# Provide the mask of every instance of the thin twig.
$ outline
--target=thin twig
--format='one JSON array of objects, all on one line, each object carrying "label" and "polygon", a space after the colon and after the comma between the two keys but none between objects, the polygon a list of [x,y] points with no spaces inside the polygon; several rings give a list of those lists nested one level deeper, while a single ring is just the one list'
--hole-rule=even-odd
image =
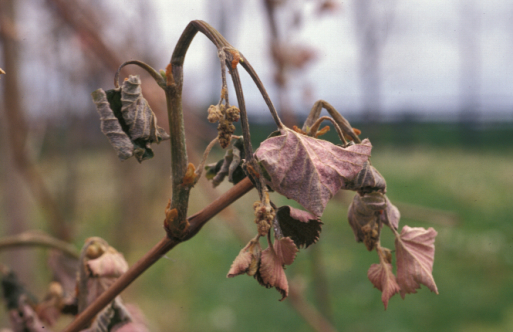
[{"label": "thin twig", "polygon": [[347,142],[341,129],[335,121],[335,120],[327,116],[324,116],[315,121],[314,123],[307,134],[311,136],[315,136],[316,132],[317,132],[320,125],[323,121],[327,120],[332,122],[339,137],[343,142],[345,147],[346,144],[347,146]]},{"label": "thin twig", "polygon": [[138,66],[142,68],[148,72],[155,80],[160,87],[164,88],[166,87],[166,83],[162,75],[153,68],[147,64],[141,61],[136,60],[132,60],[130,61],[124,62],[118,69],[115,74],[114,80],[114,84],[115,88],[119,88],[119,75],[122,68],[128,65],[133,64]]},{"label": "thin twig", "polygon": [[71,257],[79,259],[79,251],[72,245],[67,242],[57,239],[53,237],[42,232],[36,231],[28,231],[16,235],[4,237],[5,238],[0,239],[0,251],[9,249],[17,247],[28,247],[32,246],[37,247],[46,247],[59,250]]},{"label": "thin twig", "polygon": [[345,134],[352,138],[355,143],[361,143],[360,139],[354,132],[350,124],[332,105],[327,102],[323,100],[319,100],[314,103],[309,115],[306,120],[302,129],[303,131],[307,132],[309,127],[311,127],[315,121],[319,118],[322,108],[326,109],[331,116],[339,126]]}]

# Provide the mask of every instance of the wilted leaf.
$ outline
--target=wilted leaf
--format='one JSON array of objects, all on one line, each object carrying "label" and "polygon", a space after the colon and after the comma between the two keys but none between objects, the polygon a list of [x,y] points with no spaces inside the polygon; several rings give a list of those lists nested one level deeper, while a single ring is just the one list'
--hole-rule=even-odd
[{"label": "wilted leaf", "polygon": [[400,288],[396,281],[395,276],[392,271],[392,266],[390,263],[382,262],[379,264],[372,264],[368,271],[368,279],[372,282],[374,286],[382,292],[382,301],[384,304],[386,310],[388,305],[388,301],[392,296],[400,291]]},{"label": "wilted leaf", "polygon": [[421,228],[411,228],[408,226],[404,226],[399,237],[396,236],[395,247],[396,247],[397,269],[397,281],[401,289],[401,295],[404,299],[405,294],[410,293],[416,293],[416,289],[420,288],[420,284],[424,284],[432,291],[438,294],[437,286],[432,275],[435,248],[434,247],[434,242],[437,232],[432,228],[427,229]]},{"label": "wilted leaf", "polygon": [[258,240],[251,240],[240,252],[232,264],[227,276],[229,278],[246,273],[251,276],[255,274],[258,268],[261,254],[262,250]]},{"label": "wilted leaf", "polygon": [[347,183],[346,189],[358,191],[361,194],[369,193],[379,191],[377,192],[386,193],[386,182],[382,175],[367,161],[361,171],[357,174],[353,180]]},{"label": "wilted leaf", "polygon": [[78,307],[79,313],[81,312],[117,280],[116,279],[128,269],[128,265],[122,255],[112,247],[103,239],[97,237],[93,237],[86,240],[86,243],[82,249],[79,269],[78,288],[77,286]]},{"label": "wilted leaf", "polygon": [[150,145],[169,138],[169,136],[161,127],[157,126],[157,120],[155,115],[142,95],[140,86],[141,82],[139,77],[131,75],[123,84],[120,89],[110,90],[106,92],[101,88],[91,93],[100,115],[102,132],[108,137],[112,145],[118,152],[118,156],[122,161],[134,155],[139,162],[153,157],[153,152]]},{"label": "wilted leaf", "polygon": [[282,206],[276,210],[276,221],[278,222],[281,232],[284,237],[290,237],[298,248],[306,248],[312,244],[316,243],[319,238],[323,223],[315,216],[311,213],[288,206]]},{"label": "wilted leaf", "polygon": [[386,207],[386,197],[380,193],[376,192],[374,193],[364,194],[363,196],[357,193],[354,197],[348,211],[348,220],[350,225],[353,230],[357,242],[364,242],[364,243],[369,251],[373,250],[378,242],[381,229],[381,225],[379,222],[382,212]]},{"label": "wilted leaf", "polygon": [[273,246],[274,250],[268,248],[263,251],[261,257],[260,267],[255,277],[262,285],[268,288],[270,287],[274,287],[281,293],[282,297],[280,301],[284,299],[288,296],[288,283],[283,266],[292,264],[296,256],[297,251],[298,251],[293,241],[290,238],[286,237],[281,239],[276,239]]},{"label": "wilted leaf", "polygon": [[270,185],[272,189],[287,197],[295,200],[316,216],[321,216],[327,203],[341,188],[345,188],[347,182],[353,180],[356,175],[363,167],[369,157],[372,146],[368,140],[364,140],[361,144],[352,145],[346,148],[335,145],[329,142],[300,134],[286,128],[280,131],[281,135],[269,138],[262,143],[255,153],[260,163],[271,178]]},{"label": "wilted leaf", "polygon": [[236,184],[246,177],[246,175],[242,168],[242,161],[245,157],[242,139],[237,139],[233,144],[231,149],[228,149],[225,154],[224,158],[215,164],[205,166],[207,179],[212,180],[215,187],[223,181],[227,174],[229,177],[229,181]]},{"label": "wilted leaf", "polygon": [[386,208],[384,211],[380,216],[382,223],[392,228],[397,230],[399,224],[400,216],[400,212],[396,206],[392,204],[386,195],[385,194],[386,204]]},{"label": "wilted leaf", "polygon": [[116,151],[119,159],[124,160],[130,158],[133,154],[134,146],[129,137],[123,130],[118,118],[117,118],[109,105],[106,94],[101,88],[92,93],[93,100],[96,105],[98,113],[99,113],[101,122],[101,131],[105,134]]}]

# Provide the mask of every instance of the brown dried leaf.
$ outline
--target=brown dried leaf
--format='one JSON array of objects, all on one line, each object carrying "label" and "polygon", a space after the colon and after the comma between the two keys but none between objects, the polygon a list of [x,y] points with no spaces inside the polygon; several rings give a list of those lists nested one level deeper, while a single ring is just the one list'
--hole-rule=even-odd
[{"label": "brown dried leaf", "polygon": [[276,220],[278,223],[284,237],[290,237],[298,248],[306,248],[312,244],[316,243],[319,238],[321,230],[323,224],[319,218],[308,212],[288,206],[282,206],[276,210]]},{"label": "brown dried leaf", "polygon": [[388,301],[392,296],[400,291],[400,288],[396,281],[395,276],[392,271],[392,266],[390,263],[382,262],[379,264],[372,264],[368,271],[368,279],[372,282],[374,286],[382,292],[382,301],[384,304],[386,310],[388,305]]},{"label": "brown dried leaf", "polygon": [[298,250],[293,241],[287,237],[281,239],[276,239],[273,246],[274,250],[268,248],[263,251],[261,257],[260,267],[255,277],[262,285],[268,288],[271,287],[275,287],[282,295],[281,301],[288,296],[288,283],[283,266],[292,264],[296,256]]},{"label": "brown dried leaf", "polygon": [[353,230],[357,242],[364,242],[369,251],[373,250],[378,242],[381,229],[381,226],[379,222],[381,213],[386,207],[386,197],[380,193],[370,193],[362,196],[358,194],[355,195],[348,211],[348,220],[350,225]]},{"label": "brown dried leaf", "polygon": [[291,265],[294,261],[298,251],[299,251],[291,238],[287,237],[284,237],[280,239],[276,239],[273,246],[276,254],[279,259],[283,265]]},{"label": "brown dried leaf", "polygon": [[229,278],[246,273],[250,275],[254,275],[257,271],[260,259],[261,252],[262,252],[260,244],[257,240],[251,240],[240,252],[232,264],[227,276]]},{"label": "brown dried leaf", "polygon": [[432,291],[438,294],[438,291],[432,273],[435,252],[434,243],[437,232],[432,228],[427,229],[415,227],[411,228],[408,226],[404,226],[400,235],[396,237],[395,245],[396,249],[397,267],[397,281],[401,289],[401,295],[404,299],[405,294],[410,293],[416,293],[416,289],[420,289],[420,284],[424,284]]},{"label": "brown dried leaf", "polygon": [[281,135],[271,137],[264,141],[256,151],[255,155],[270,177],[270,186],[279,193],[298,202],[305,208],[317,216],[321,216],[327,203],[341,188],[345,188],[347,183],[352,180],[363,167],[369,156],[372,147],[369,140],[364,140],[361,144],[357,144],[344,148],[335,145],[329,142],[300,134],[286,128],[279,131]]}]

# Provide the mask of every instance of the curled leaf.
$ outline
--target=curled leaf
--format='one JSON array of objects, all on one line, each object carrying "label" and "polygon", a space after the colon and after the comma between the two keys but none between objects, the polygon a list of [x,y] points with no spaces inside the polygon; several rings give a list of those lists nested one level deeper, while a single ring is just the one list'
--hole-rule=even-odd
[{"label": "curled leaf", "polygon": [[161,127],[157,126],[157,120],[155,115],[142,95],[141,88],[141,82],[139,77],[131,75],[123,84],[120,89],[109,90],[106,92],[102,89],[98,89],[92,93],[93,100],[100,115],[102,132],[108,137],[111,143],[118,153],[118,156],[122,161],[134,155],[139,162],[153,157],[153,152],[150,146],[153,143],[159,143],[163,140],[169,139],[169,135]]},{"label": "curled leaf", "polygon": [[372,282],[374,286],[382,292],[382,301],[384,304],[386,310],[388,305],[388,301],[392,296],[400,291],[400,288],[396,281],[395,276],[392,271],[392,265],[383,261],[379,264],[372,264],[368,271],[368,279]]},{"label": "curled leaf", "polygon": [[348,183],[346,189],[358,191],[362,195],[366,193],[376,192],[380,192],[384,194],[386,191],[386,181],[376,168],[371,165],[370,162],[366,162],[364,166],[361,171],[357,174],[353,180]]},{"label": "curled leaf", "polygon": [[386,195],[385,194],[386,204],[386,208],[382,214],[380,214],[380,218],[382,223],[396,230],[397,230],[399,224],[400,216],[400,212],[396,206],[392,204]]},{"label": "curled leaf", "polygon": [[96,105],[100,117],[101,125],[101,131],[105,134],[116,151],[119,159],[124,160],[130,158],[133,154],[134,146],[128,135],[123,130],[118,118],[117,118],[109,105],[106,94],[101,88],[92,93],[93,100]]},{"label": "curled leaf", "polygon": [[262,250],[260,244],[257,240],[251,240],[240,252],[232,264],[227,276],[229,278],[246,273],[251,276],[255,274],[258,268],[261,254]]},{"label": "curled leaf", "polygon": [[285,237],[290,237],[298,248],[306,248],[312,244],[316,243],[319,238],[321,230],[323,224],[318,217],[308,212],[288,206],[282,206],[277,209],[275,221],[278,223],[281,233]]},{"label": "curled leaf", "polygon": [[348,211],[348,220],[350,225],[353,230],[357,242],[364,242],[364,243],[369,251],[373,250],[378,242],[381,229],[380,218],[382,212],[386,207],[386,197],[380,193],[376,192],[361,196],[359,193],[355,195]]},{"label": "curled leaf", "polygon": [[417,227],[411,228],[408,226],[404,226],[400,235],[396,233],[396,239],[395,243],[397,263],[397,281],[401,289],[401,295],[404,299],[405,294],[412,293],[416,293],[416,289],[420,289],[420,284],[424,284],[432,291],[438,294],[438,290],[432,275],[435,248],[434,247],[434,242],[437,232],[432,228],[426,229]]},{"label": "curled leaf", "polygon": [[273,249],[268,248],[263,251],[261,256],[260,267],[255,277],[259,282],[262,285],[268,288],[275,287],[282,295],[281,301],[288,296],[288,282],[284,270],[284,265],[290,265],[294,260],[298,251],[293,241],[290,238],[286,237],[281,239],[276,239],[273,246]]},{"label": "curled leaf", "polygon": [[242,160],[245,157],[242,138],[234,141],[232,148],[227,150],[223,159],[214,164],[205,166],[207,179],[212,180],[214,187],[220,184],[228,174],[230,183],[236,184],[247,176],[242,169]]},{"label": "curled leaf", "polygon": [[269,176],[272,189],[287,197],[295,200],[316,216],[321,216],[327,203],[340,189],[345,187],[360,171],[369,157],[372,146],[368,140],[364,140],[361,144],[357,144],[344,148],[335,145],[329,142],[300,134],[288,128],[280,129],[280,135],[271,137],[264,141],[256,151],[255,155]]}]

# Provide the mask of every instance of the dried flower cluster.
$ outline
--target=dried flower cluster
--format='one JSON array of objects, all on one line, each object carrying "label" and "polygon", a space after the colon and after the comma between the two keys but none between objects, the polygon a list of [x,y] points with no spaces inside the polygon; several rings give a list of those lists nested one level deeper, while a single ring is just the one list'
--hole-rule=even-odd
[{"label": "dried flower cluster", "polygon": [[237,122],[240,118],[240,110],[235,106],[227,106],[221,103],[217,105],[211,105],[208,109],[208,121],[212,123],[220,122],[217,128],[218,132],[218,138],[221,146],[225,148],[229,145],[231,141],[231,137],[235,130],[235,125],[234,127],[233,122]]}]

